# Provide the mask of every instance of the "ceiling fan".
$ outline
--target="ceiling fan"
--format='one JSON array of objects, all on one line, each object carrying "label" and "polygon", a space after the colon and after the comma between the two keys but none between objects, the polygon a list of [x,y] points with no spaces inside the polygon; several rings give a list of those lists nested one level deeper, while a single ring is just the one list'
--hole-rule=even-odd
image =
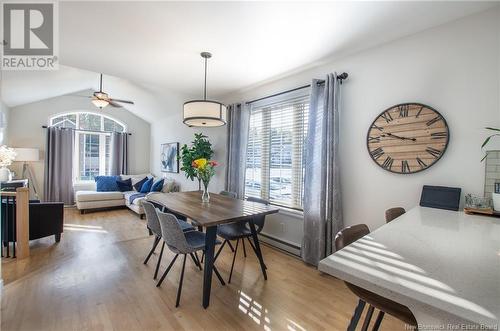
[{"label": "ceiling fan", "polygon": [[102,90],[102,80],[103,76],[104,75],[100,74],[100,84],[99,91],[95,92],[94,92],[92,96],[88,97],[92,99],[92,103],[97,107],[101,109],[107,106],[108,105],[119,108],[124,107],[118,103],[134,104],[135,103],[131,101],[118,99],[110,98],[108,94]]}]

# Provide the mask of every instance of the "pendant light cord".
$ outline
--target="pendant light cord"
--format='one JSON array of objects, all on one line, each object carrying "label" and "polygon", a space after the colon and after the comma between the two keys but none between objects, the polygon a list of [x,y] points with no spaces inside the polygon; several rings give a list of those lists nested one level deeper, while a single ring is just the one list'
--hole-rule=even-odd
[{"label": "pendant light cord", "polygon": [[102,76],[104,75],[100,74],[100,88],[99,92],[102,92]]},{"label": "pendant light cord", "polygon": [[204,100],[207,100],[206,86],[207,84],[207,59],[205,56],[205,70],[204,87]]}]

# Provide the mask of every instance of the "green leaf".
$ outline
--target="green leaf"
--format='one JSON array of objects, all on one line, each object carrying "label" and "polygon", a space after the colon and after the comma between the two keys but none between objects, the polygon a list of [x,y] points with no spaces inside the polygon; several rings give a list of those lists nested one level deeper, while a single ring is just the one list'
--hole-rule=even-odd
[{"label": "green leaf", "polygon": [[497,128],[487,127],[484,129],[495,131],[500,131],[500,129]]},{"label": "green leaf", "polygon": [[482,162],[486,159],[487,155],[486,153],[482,159],[481,158],[481,162]]},{"label": "green leaf", "polygon": [[487,137],[481,146],[481,148],[485,148],[484,147],[490,140],[493,136],[488,136],[490,137]]}]

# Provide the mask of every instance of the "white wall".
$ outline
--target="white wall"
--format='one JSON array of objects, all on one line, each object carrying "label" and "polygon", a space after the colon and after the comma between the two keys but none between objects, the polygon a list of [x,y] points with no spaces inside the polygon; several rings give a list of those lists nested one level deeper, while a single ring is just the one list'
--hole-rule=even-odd
[{"label": "white wall", "polygon": [[[128,131],[132,133],[129,142],[129,173],[148,173],[150,168],[149,164],[150,158],[149,152],[150,136],[150,124],[142,119],[131,113],[124,108],[105,107],[102,111],[91,104],[90,99],[70,95],[66,95],[14,107],[10,110],[9,135],[9,145],[13,147],[26,147],[39,148],[41,152],[41,161],[33,164],[35,176],[41,190],[43,193],[44,160],[45,148],[45,130],[41,127],[48,124],[49,117],[59,113],[74,111],[87,111],[105,114],[126,124]],[[21,165],[15,163],[11,168],[19,175],[21,170]],[[93,92],[91,90],[74,93],[80,95],[89,95]]]},{"label": "white wall", "polygon": [[[484,182],[484,164],[479,162],[482,156],[480,145],[486,134],[484,126],[499,126],[500,83],[500,11],[496,9],[456,21],[365,51],[361,52],[253,89],[229,96],[225,99],[229,102],[252,99],[310,83],[312,78],[323,78],[327,72],[349,72],[349,77],[342,89],[341,140],[340,144],[344,219],[346,225],[365,223],[373,230],[384,224],[384,210],[398,205],[408,209],[418,205],[422,184],[431,184],[461,187],[464,192],[482,194]],[[369,157],[366,146],[366,133],[372,120],[385,108],[401,102],[419,102],[430,105],[440,111],[448,122],[451,134],[449,147],[442,159],[431,168],[418,174],[404,175],[393,174],[381,169]],[[265,229],[272,235],[300,243],[302,227],[299,220],[285,216],[276,216]],[[280,223],[285,223],[285,230],[281,231]]]},{"label": "white wall", "polygon": [[0,121],[3,121],[3,123],[0,123],[0,145],[8,144],[8,124],[10,116],[10,109],[4,104],[2,100],[0,100],[0,117],[1,115]]},{"label": "white wall", "polygon": [[178,173],[161,173],[160,147],[161,143],[179,142],[181,148],[183,144],[190,144],[194,138],[194,134],[202,132],[206,135],[212,144],[215,152],[213,159],[217,160],[220,164],[216,171],[216,174],[212,180],[208,190],[211,192],[218,192],[224,189],[226,148],[226,126],[215,128],[190,128],[183,124],[182,119],[183,102],[193,98],[188,96],[176,95],[171,94],[168,99],[165,99],[165,109],[168,110],[168,115],[152,122],[151,127],[151,172],[157,175],[175,179],[180,185],[182,191],[198,189],[198,183],[187,179],[182,171]]}]

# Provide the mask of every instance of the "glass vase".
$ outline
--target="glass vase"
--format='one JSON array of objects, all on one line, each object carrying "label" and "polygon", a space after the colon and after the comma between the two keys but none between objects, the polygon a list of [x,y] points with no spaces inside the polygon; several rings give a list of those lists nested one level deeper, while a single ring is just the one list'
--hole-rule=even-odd
[{"label": "glass vase", "polygon": [[202,189],[202,202],[204,203],[208,203],[210,200],[210,195],[208,189],[209,182],[207,181],[208,182],[203,181]]}]

